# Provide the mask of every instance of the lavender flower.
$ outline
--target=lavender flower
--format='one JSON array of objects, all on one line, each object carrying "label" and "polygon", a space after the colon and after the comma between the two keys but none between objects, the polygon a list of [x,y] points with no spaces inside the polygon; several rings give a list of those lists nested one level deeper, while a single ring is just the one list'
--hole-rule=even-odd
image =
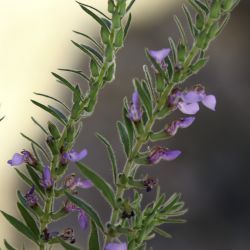
[{"label": "lavender flower", "polygon": [[41,185],[45,188],[43,189],[48,189],[52,187],[54,182],[54,180],[52,178],[50,168],[47,166],[45,166],[43,172],[42,176]]},{"label": "lavender flower", "polygon": [[105,250],[127,250],[127,245],[124,241],[123,243],[109,243],[105,246]]},{"label": "lavender flower", "polygon": [[31,188],[25,195],[26,202],[27,206],[32,207],[32,208],[36,206],[37,206],[38,201],[38,197],[35,193],[35,187],[34,184]]},{"label": "lavender flower", "polygon": [[169,96],[168,101],[169,106],[173,108],[178,108],[182,113],[191,115],[196,114],[199,110],[199,102],[202,102],[203,105],[211,110],[215,111],[216,103],[216,99],[214,95],[208,95],[205,93],[205,89],[203,86],[199,85],[195,85],[191,90],[187,90],[181,91],[178,89],[173,90],[172,94]]},{"label": "lavender flower", "polygon": [[167,65],[164,60],[169,54],[171,50],[168,48],[164,48],[160,50],[149,50],[149,53],[151,57],[153,57],[154,60],[164,69],[168,68],[167,67]]},{"label": "lavender flower", "polygon": [[134,91],[132,97],[132,102],[130,106],[128,111],[129,113],[129,117],[132,121],[137,122],[139,122],[142,118],[142,114],[143,114],[140,106],[139,99],[139,95],[137,91]]},{"label": "lavender flower", "polygon": [[170,135],[170,136],[174,136],[177,132],[179,128],[186,128],[190,126],[194,122],[195,118],[196,117],[184,117],[186,118],[181,118],[178,120],[173,121],[168,125],[167,126],[165,129],[166,133]]},{"label": "lavender flower", "polygon": [[159,147],[155,147],[151,152],[148,158],[148,162],[151,164],[156,164],[160,162],[162,160],[171,161],[176,159],[181,153],[181,151],[177,150],[170,150],[167,148]]},{"label": "lavender flower", "polygon": [[85,189],[88,189],[92,187],[93,185],[93,183],[89,180],[81,180],[80,178],[76,178],[76,176],[74,173],[72,174],[71,175],[66,177],[65,180],[64,186],[67,188],[68,188],[73,191],[78,187]]},{"label": "lavender flower", "polygon": [[88,222],[88,218],[86,214],[83,210],[78,207],[73,203],[69,201],[66,201],[65,205],[64,207],[67,212],[78,212],[78,222],[80,226],[82,229],[83,230],[87,229],[89,223]]},{"label": "lavender flower", "polygon": [[80,161],[81,160],[86,157],[88,152],[87,153],[87,149],[84,149],[78,153],[77,151],[73,149],[74,150],[70,150],[72,151],[62,153],[61,162],[63,164],[67,164],[67,161],[76,162]]},{"label": "lavender flower", "polygon": [[88,218],[86,214],[83,210],[80,210],[78,214],[78,222],[82,230],[86,230],[88,226]]},{"label": "lavender flower", "polygon": [[20,153],[22,154],[16,153],[13,155],[12,159],[11,159],[6,162],[12,166],[16,166],[20,165],[24,163],[26,163],[32,166],[36,166],[37,162],[33,155],[28,151],[26,150],[24,150]]}]

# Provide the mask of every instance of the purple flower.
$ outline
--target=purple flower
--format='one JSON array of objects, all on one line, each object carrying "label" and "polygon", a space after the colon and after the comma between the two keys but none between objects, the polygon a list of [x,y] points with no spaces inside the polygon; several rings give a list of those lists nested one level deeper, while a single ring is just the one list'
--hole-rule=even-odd
[{"label": "purple flower", "polygon": [[31,207],[35,207],[37,205],[38,201],[38,197],[35,193],[35,188],[34,184],[31,188],[25,195],[26,202],[27,206]]},{"label": "purple flower", "polygon": [[196,117],[184,117],[186,118],[181,118],[178,120],[176,120],[170,123],[165,129],[166,133],[170,135],[170,136],[174,136],[177,132],[179,128],[186,128],[188,127],[194,122],[195,118]]},{"label": "purple flower", "polygon": [[86,230],[88,226],[88,218],[86,214],[83,210],[80,210],[78,214],[78,222],[82,230]]},{"label": "purple flower", "polygon": [[214,95],[206,95],[204,86],[199,85],[195,85],[191,90],[187,90],[181,91],[178,89],[173,90],[171,94],[168,99],[168,103],[170,107],[174,108],[178,108],[182,113],[191,115],[196,114],[199,110],[199,104],[197,103],[201,102],[203,105],[211,110],[215,111],[216,103],[216,99]]},{"label": "purple flower", "polygon": [[20,153],[22,154],[16,153],[14,154],[12,158],[13,159],[8,160],[8,162],[6,162],[12,166],[16,166],[20,165],[24,163],[26,163],[32,166],[35,166],[37,163],[36,159],[33,156],[29,151],[24,150]]},{"label": "purple flower", "polygon": [[87,149],[84,149],[78,153],[77,151],[73,149],[74,150],[72,150],[68,152],[64,152],[62,155],[62,157],[61,162],[65,164],[68,162],[66,161],[77,162],[81,160],[86,157],[88,152],[87,153]]},{"label": "purple flower", "polygon": [[151,164],[156,164],[160,162],[162,160],[171,161],[176,159],[181,153],[181,151],[177,150],[170,150],[167,148],[159,147],[155,147],[151,152],[148,158],[148,162]]},{"label": "purple flower", "polygon": [[65,208],[66,212],[78,212],[78,222],[80,226],[83,229],[81,230],[85,230],[88,226],[89,222],[88,224],[88,218],[86,214],[83,210],[78,207],[73,203],[69,201],[66,201],[64,208]]},{"label": "purple flower", "polygon": [[93,183],[89,180],[81,180],[80,178],[76,178],[75,174],[74,173],[72,174],[71,175],[66,177],[65,180],[64,184],[66,188],[68,188],[73,191],[74,190],[78,187],[85,189],[88,189],[92,187],[93,185]]},{"label": "purple flower", "polygon": [[167,67],[167,66],[164,60],[169,54],[171,50],[168,48],[164,48],[160,50],[149,50],[149,53],[151,57],[153,57],[154,60],[164,69],[168,68]]},{"label": "purple flower", "polygon": [[132,97],[132,102],[130,106],[128,111],[129,113],[129,117],[132,121],[137,122],[139,122],[142,118],[142,112],[139,101],[139,95],[137,91],[134,91]]},{"label": "purple flower", "polygon": [[41,185],[46,189],[48,189],[52,187],[54,182],[54,180],[52,178],[50,168],[47,166],[45,166],[43,170],[42,178],[41,183]]},{"label": "purple flower", "polygon": [[127,250],[127,245],[124,241],[123,243],[109,243],[105,246],[105,250]]}]

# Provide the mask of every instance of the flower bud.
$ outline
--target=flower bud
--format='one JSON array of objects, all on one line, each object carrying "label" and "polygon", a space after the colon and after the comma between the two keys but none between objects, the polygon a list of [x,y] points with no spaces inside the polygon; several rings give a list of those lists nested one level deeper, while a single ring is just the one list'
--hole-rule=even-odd
[{"label": "flower bud", "polygon": [[109,44],[110,40],[110,33],[108,29],[102,26],[101,29],[100,33],[102,41],[104,44]]},{"label": "flower bud", "polygon": [[97,77],[99,74],[99,69],[97,64],[92,58],[90,62],[90,67],[91,73],[93,77]]},{"label": "flower bud", "polygon": [[196,15],[196,27],[198,30],[202,30],[205,22],[204,17],[204,16],[199,13]]},{"label": "flower bud", "polygon": [[178,45],[178,58],[180,62],[184,62],[186,57],[186,48],[184,44],[180,43]]},{"label": "flower bud", "polygon": [[120,16],[124,16],[126,13],[126,0],[120,0],[118,3],[118,12]]},{"label": "flower bud", "polygon": [[208,44],[208,38],[206,32],[207,31],[203,31],[203,33],[202,31],[197,39],[197,43],[196,46],[201,49],[203,50],[206,49],[206,48]]},{"label": "flower bud", "polygon": [[108,69],[106,73],[105,78],[104,77],[105,82],[110,82],[114,80],[115,76],[115,72],[116,66],[115,62],[111,64]]},{"label": "flower bud", "polygon": [[226,12],[232,11],[231,10],[234,4],[234,0],[224,0],[224,3],[222,5],[223,10]]},{"label": "flower bud", "polygon": [[115,37],[114,46],[118,48],[122,47],[123,46],[124,38],[124,32],[122,28],[120,28],[117,32]]},{"label": "flower bud", "polygon": [[114,13],[115,9],[115,5],[114,0],[109,0],[108,3],[108,12],[110,13]]},{"label": "flower bud", "polygon": [[209,40],[213,40],[216,36],[218,31],[219,30],[218,25],[219,24],[215,23],[210,27],[208,34],[208,36]]},{"label": "flower bud", "polygon": [[210,16],[211,19],[218,19],[220,17],[221,11],[221,4],[219,0],[213,0],[211,7]]},{"label": "flower bud", "polygon": [[119,29],[121,26],[121,18],[119,14],[115,13],[113,16],[112,20],[113,28],[115,29]]},{"label": "flower bud", "polygon": [[51,134],[56,140],[60,138],[60,131],[58,129],[55,124],[50,121],[48,123],[48,128]]}]

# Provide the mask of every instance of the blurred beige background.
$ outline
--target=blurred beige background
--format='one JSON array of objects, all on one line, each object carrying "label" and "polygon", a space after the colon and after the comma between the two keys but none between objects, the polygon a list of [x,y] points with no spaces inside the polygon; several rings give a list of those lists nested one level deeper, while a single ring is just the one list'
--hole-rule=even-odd
[{"label": "blurred beige background", "polygon": [[[0,174],[0,208],[12,214],[16,214],[15,203],[14,201],[16,189],[20,187],[14,170],[7,166],[6,161],[11,158],[12,154],[20,151],[24,148],[30,147],[20,135],[20,131],[24,133],[38,139],[41,134],[38,128],[34,126],[29,117],[33,116],[42,124],[46,124],[46,114],[31,104],[30,99],[34,97],[33,92],[48,93],[59,98],[63,93],[49,73],[60,67],[67,67],[69,68],[78,67],[78,63],[82,56],[76,48],[74,48],[70,42],[71,39],[80,39],[70,31],[77,30],[93,35],[97,35],[97,27],[94,21],[87,17],[74,1],[51,0],[26,0],[22,1],[16,0],[8,1],[0,0],[0,54],[1,58],[0,65],[0,116],[5,115],[6,119],[0,123],[0,165],[1,169]],[[149,24],[156,21],[161,15],[168,15],[172,7],[181,1],[161,0],[148,1],[142,0],[137,0],[133,13],[134,13],[133,26],[140,26],[145,27]],[[2,244],[2,239],[7,238],[12,241],[16,234],[0,215],[0,247]],[[105,11],[106,4],[105,0],[94,1],[95,6]],[[84,3],[93,4],[93,1],[86,1]]]}]

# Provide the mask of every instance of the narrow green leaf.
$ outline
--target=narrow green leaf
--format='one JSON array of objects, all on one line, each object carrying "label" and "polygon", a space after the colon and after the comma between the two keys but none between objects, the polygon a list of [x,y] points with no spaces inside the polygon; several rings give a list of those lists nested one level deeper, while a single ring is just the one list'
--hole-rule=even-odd
[{"label": "narrow green leaf", "polygon": [[87,50],[93,55],[97,58],[98,58],[100,62],[103,62],[103,57],[100,53],[100,52],[93,48],[87,45],[81,44],[81,46]]},{"label": "narrow green leaf", "polygon": [[35,186],[36,191],[38,191],[44,195],[45,193],[43,189],[40,184],[40,179],[41,179],[37,173],[30,167],[27,167],[27,170],[33,182],[33,183]]},{"label": "narrow green leaf", "polygon": [[39,240],[29,228],[22,222],[18,220],[14,217],[2,211],[0,211],[7,221],[21,233],[34,242],[38,245],[38,240]]},{"label": "narrow green leaf", "polygon": [[28,211],[21,203],[17,202],[17,206],[19,210],[19,211],[27,225],[37,238],[38,240],[40,234],[39,230],[35,221]]},{"label": "narrow green leaf", "polygon": [[192,35],[195,36],[194,28],[193,23],[192,16],[187,6],[185,5],[182,6],[182,7],[188,23],[189,24],[189,28]]},{"label": "narrow green leaf", "polygon": [[91,59],[95,61],[95,62],[100,68],[100,64],[96,59],[96,58],[93,54],[93,53],[88,50],[90,49],[88,49],[84,46],[83,46],[80,44],[72,40],[70,41],[78,48],[91,58]]},{"label": "narrow green leaf", "polygon": [[194,0],[194,1],[206,14],[207,16],[209,14],[209,10],[207,5],[203,2],[199,0]]},{"label": "narrow green leaf", "polygon": [[117,163],[115,154],[113,149],[111,145],[107,139],[100,134],[98,133],[96,133],[96,135],[98,138],[99,139],[103,142],[107,149],[112,168],[113,178],[115,185],[117,182]]},{"label": "narrow green leaf", "polygon": [[129,11],[132,7],[136,0],[131,0],[126,9],[126,12],[130,12]]},{"label": "narrow green leaf", "polygon": [[92,38],[86,34],[81,32],[76,31],[72,31],[75,33],[82,36],[87,38],[88,39],[98,48],[102,51],[104,49],[100,46],[102,45],[100,45]]},{"label": "narrow green leaf", "polygon": [[0,122],[6,117],[4,116],[0,118]]},{"label": "narrow green leaf", "polygon": [[122,114],[123,116],[123,121],[125,126],[128,133],[130,144],[131,145],[133,145],[134,137],[134,127],[132,122],[130,118],[129,120],[128,107],[128,102],[126,96],[123,101],[123,110]]},{"label": "narrow green leaf", "polygon": [[52,71],[52,75],[57,78],[58,82],[64,85],[70,89],[72,91],[74,91],[74,85],[73,85],[67,80],[61,76],[53,72]]},{"label": "narrow green leaf", "polygon": [[[199,13],[203,15],[207,14],[206,13],[202,7],[198,4],[197,4],[196,0],[188,0],[189,3],[194,9],[195,10]],[[205,16],[204,17],[205,19]]]},{"label": "narrow green leaf", "polygon": [[89,250],[100,250],[99,237],[96,225],[91,219],[91,229],[89,238],[88,242],[89,242],[88,244]]},{"label": "narrow green leaf", "polygon": [[62,105],[66,110],[70,111],[70,110],[64,103],[57,99],[48,95],[40,93],[34,92],[35,95],[46,97],[46,98],[51,99]]},{"label": "narrow green leaf", "polygon": [[89,82],[90,81],[89,77],[84,74],[81,70],[76,70],[68,69],[60,68],[57,70],[68,72],[74,73],[80,76],[84,79],[88,81]]},{"label": "narrow green leaf", "polygon": [[89,5],[76,1],[80,6],[85,6],[86,7],[94,10],[100,14],[105,18],[109,20],[110,18],[102,12],[94,7],[90,5]]},{"label": "narrow green leaf", "polygon": [[179,32],[181,36],[181,39],[184,45],[186,45],[187,48],[188,44],[188,43],[186,35],[182,24],[178,17],[175,15],[174,16],[174,20],[178,28]]},{"label": "narrow green leaf", "polygon": [[156,99],[155,96],[152,78],[147,65],[143,65],[143,69],[145,76],[146,81],[148,86],[149,92],[150,90],[150,95],[152,99]]},{"label": "narrow green leaf", "polygon": [[170,36],[169,38],[169,42],[174,59],[174,61],[177,65],[178,61],[178,53],[176,45],[174,41]]},{"label": "narrow green leaf", "polygon": [[32,149],[37,161],[39,161],[37,162],[43,166],[44,165],[40,156],[39,153],[38,153],[36,148],[34,144],[32,142],[31,145]]},{"label": "narrow green leaf", "polygon": [[61,238],[57,238],[58,243],[59,243],[63,246],[65,250],[81,250],[81,249],[73,245],[68,243],[62,239]]},{"label": "narrow green leaf", "polygon": [[66,123],[68,122],[68,120],[66,116],[67,115],[63,115],[65,114],[63,113],[58,109],[50,105],[48,105],[49,110],[50,109],[56,114]]},{"label": "narrow green leaf", "polygon": [[112,188],[105,180],[92,170],[83,164],[79,162],[77,163],[76,163],[79,169],[84,176],[92,182],[97,189],[111,205],[112,207],[116,207],[116,201],[113,189]]},{"label": "narrow green leaf", "polygon": [[34,117],[31,117],[31,120],[44,132],[47,136],[48,134],[48,133],[44,127],[43,129],[43,126],[37,121],[36,121]]},{"label": "narrow green leaf", "polygon": [[107,25],[103,19],[98,16],[90,10],[87,8],[91,8],[95,10],[103,15],[104,15],[104,17],[108,19],[108,17],[103,14],[103,13],[96,9],[91,6],[82,4],[83,3],[78,2],[80,6],[86,13],[92,17],[105,29],[107,29],[108,32],[109,30],[109,29]]},{"label": "narrow green leaf", "polygon": [[89,204],[82,200],[76,197],[71,194],[66,192],[65,194],[68,199],[75,204],[80,208],[84,210],[88,215],[95,223],[101,230],[102,231],[104,231],[103,225],[99,216],[92,206],[89,205]]},{"label": "narrow green leaf", "polygon": [[157,227],[156,226],[153,230],[153,231],[161,236],[169,239],[173,237],[170,235],[170,234],[163,230]]},{"label": "narrow green leaf", "polygon": [[57,111],[56,112],[54,107],[52,110],[51,106],[49,107],[42,104],[34,100],[31,100],[32,103],[44,110],[53,116],[64,125],[66,125],[67,121],[67,119],[65,119],[65,117],[59,114],[57,109]]},{"label": "narrow green leaf", "polygon": [[117,124],[117,128],[119,133],[119,137],[122,144],[124,148],[124,150],[127,156],[129,155],[131,150],[131,146],[127,130],[126,129],[126,128],[122,122],[118,121]]},{"label": "narrow green leaf", "polygon": [[35,141],[29,137],[22,133],[20,133],[23,137],[32,143],[41,150],[46,158],[49,159],[49,157],[47,153],[40,144],[39,144]]},{"label": "narrow green leaf", "polygon": [[9,244],[5,238],[4,240],[4,244],[7,250],[17,250]]},{"label": "narrow green leaf", "polygon": [[169,80],[170,81],[172,80],[174,73],[174,66],[172,61],[170,57],[171,56],[169,56],[165,58],[165,61],[168,66],[167,69]]},{"label": "narrow green leaf", "polygon": [[229,21],[230,19],[230,14],[227,14],[226,16],[220,25],[216,35],[217,36],[221,33]]},{"label": "narrow green leaf", "polygon": [[152,106],[152,102],[150,98],[151,97],[147,95],[149,94],[147,94],[142,86],[142,82],[141,84],[136,78],[133,83],[139,94],[140,99],[142,103],[149,118],[152,116],[152,112],[153,108]]},{"label": "narrow green leaf", "polygon": [[200,59],[196,62],[197,63],[191,65],[191,69],[193,74],[195,74],[199,72],[207,63],[208,62],[208,58],[202,58]]},{"label": "narrow green leaf", "polygon": [[124,29],[124,41],[126,38],[131,24],[132,17],[132,14],[130,13],[125,26]]}]

